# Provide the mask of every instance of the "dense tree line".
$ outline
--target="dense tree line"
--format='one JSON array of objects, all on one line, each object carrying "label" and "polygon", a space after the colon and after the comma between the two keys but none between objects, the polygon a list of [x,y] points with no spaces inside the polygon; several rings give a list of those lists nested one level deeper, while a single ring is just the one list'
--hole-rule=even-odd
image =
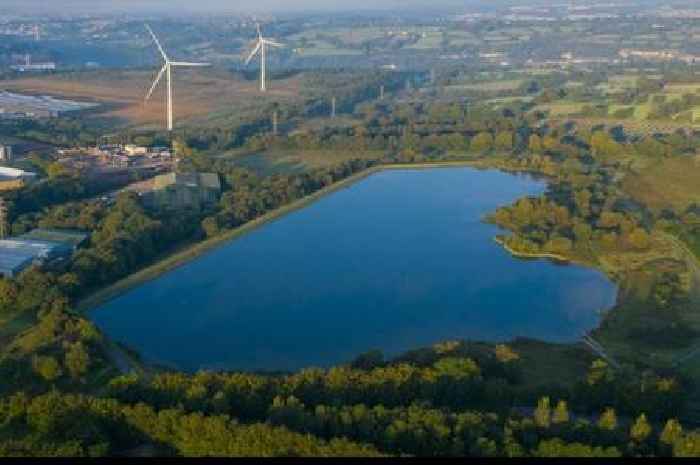
[{"label": "dense tree line", "polygon": [[162,455],[321,455],[356,455],[483,456],[584,456],[697,455],[700,436],[685,430],[673,416],[678,410],[671,405],[656,404],[654,398],[670,400],[671,379],[645,380],[647,388],[636,392],[644,398],[629,399],[637,411],[646,409],[665,413],[656,418],[610,406],[609,388],[618,389],[622,395],[630,396],[630,380],[617,379],[602,362],[594,362],[586,379],[576,388],[599,392],[602,408],[593,403],[582,411],[580,401],[561,390],[553,403],[548,396],[537,397],[525,407],[502,400],[492,411],[473,388],[478,383],[490,384],[483,394],[501,384],[501,389],[489,395],[506,394],[519,369],[519,355],[506,346],[499,346],[487,355],[473,351],[474,359],[466,357],[470,346],[452,343],[437,346],[430,351],[432,362],[424,358],[413,362],[381,362],[381,366],[358,368],[361,358],[352,365],[325,370],[308,370],[285,376],[201,372],[195,375],[164,373],[149,379],[135,375],[114,378],[100,395],[63,394],[53,389],[43,394],[29,395],[19,391],[0,400],[0,455],[105,455],[141,453],[145,450]]}]

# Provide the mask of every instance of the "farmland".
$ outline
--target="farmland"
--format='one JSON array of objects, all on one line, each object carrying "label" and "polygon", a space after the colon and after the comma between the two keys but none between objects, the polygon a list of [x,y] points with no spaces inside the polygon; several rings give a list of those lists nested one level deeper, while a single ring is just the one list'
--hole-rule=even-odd
[{"label": "farmland", "polygon": [[[165,119],[165,86],[162,81],[149,102],[144,104],[143,98],[155,76],[152,71],[126,71],[100,72],[67,73],[44,78],[38,77],[5,81],[1,84],[4,89],[16,92],[79,99],[104,104],[100,116],[113,119],[120,125],[137,128],[157,128]],[[203,124],[212,118],[244,110],[261,104],[257,80],[244,80],[229,73],[217,69],[196,71],[177,69],[174,73],[175,122]],[[273,82],[263,101],[283,101],[293,99],[299,94],[301,77],[297,77]]]}]

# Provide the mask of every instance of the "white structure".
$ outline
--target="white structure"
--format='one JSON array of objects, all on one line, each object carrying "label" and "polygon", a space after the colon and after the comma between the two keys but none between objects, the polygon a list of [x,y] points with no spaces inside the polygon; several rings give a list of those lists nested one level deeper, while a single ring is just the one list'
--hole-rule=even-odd
[{"label": "white structure", "polygon": [[32,172],[29,172],[18,169],[0,166],[0,178],[11,179],[20,179],[26,181],[30,181],[36,179],[36,174]]},{"label": "white structure", "polygon": [[132,144],[128,144],[124,146],[124,150],[128,155],[133,156],[144,155],[148,154],[148,149],[147,147],[137,146]]},{"label": "white structure", "polygon": [[8,145],[0,145],[0,161],[3,161],[8,162],[12,161],[13,154],[12,151],[12,147]]},{"label": "white structure", "polygon": [[260,54],[261,64],[260,91],[264,93],[267,89],[266,82],[266,46],[270,46],[279,48],[285,46],[281,44],[263,37],[260,29],[260,25],[258,23],[257,28],[258,37],[254,48],[245,62],[246,67],[259,51]]},{"label": "white structure", "polygon": [[173,106],[172,83],[172,67],[198,67],[209,66],[209,63],[174,62],[170,60],[158,40],[156,36],[149,26],[145,25],[146,28],[152,37],[156,45],[164,60],[164,64],[157,76],[145,98],[147,102],[164,74],[166,74],[167,86],[167,127],[168,131],[172,131],[173,127]]}]

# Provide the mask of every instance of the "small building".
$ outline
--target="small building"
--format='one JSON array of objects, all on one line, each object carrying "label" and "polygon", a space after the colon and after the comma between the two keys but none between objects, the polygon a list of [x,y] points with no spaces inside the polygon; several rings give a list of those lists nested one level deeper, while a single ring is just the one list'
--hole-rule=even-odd
[{"label": "small building", "polygon": [[218,174],[214,173],[168,173],[154,178],[152,190],[141,195],[147,207],[156,208],[186,208],[201,209],[217,202],[221,192],[221,183]]}]

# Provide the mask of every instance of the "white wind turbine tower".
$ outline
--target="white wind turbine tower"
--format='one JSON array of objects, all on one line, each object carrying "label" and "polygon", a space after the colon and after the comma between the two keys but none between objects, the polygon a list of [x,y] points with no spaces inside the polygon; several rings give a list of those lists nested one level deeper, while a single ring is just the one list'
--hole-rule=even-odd
[{"label": "white wind turbine tower", "polygon": [[258,36],[256,45],[245,62],[246,67],[259,51],[260,52],[261,64],[260,91],[264,92],[267,90],[266,81],[266,47],[269,46],[280,48],[285,46],[284,45],[263,37],[261,31],[259,23],[257,29]]},{"label": "white wind turbine tower", "polygon": [[163,48],[151,28],[146,24],[145,26],[152,37],[156,45],[164,60],[164,64],[157,76],[145,98],[145,101],[148,101],[164,74],[166,74],[167,88],[167,127],[168,131],[173,131],[173,104],[172,81],[172,67],[203,67],[211,65],[208,63],[174,62],[169,59]]}]

